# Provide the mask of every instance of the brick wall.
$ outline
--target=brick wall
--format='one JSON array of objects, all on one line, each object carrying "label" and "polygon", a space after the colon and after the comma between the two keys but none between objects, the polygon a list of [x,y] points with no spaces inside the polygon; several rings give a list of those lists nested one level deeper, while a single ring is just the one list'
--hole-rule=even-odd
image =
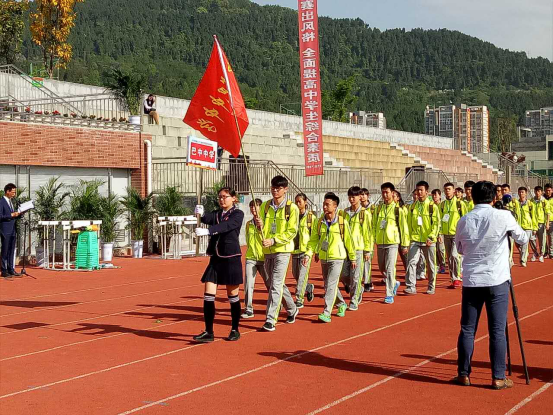
[{"label": "brick wall", "polygon": [[133,132],[128,132],[81,128],[10,122],[0,122],[0,164],[36,165],[47,166],[104,167],[111,167],[137,169],[143,169],[144,146],[143,140],[151,136]]}]

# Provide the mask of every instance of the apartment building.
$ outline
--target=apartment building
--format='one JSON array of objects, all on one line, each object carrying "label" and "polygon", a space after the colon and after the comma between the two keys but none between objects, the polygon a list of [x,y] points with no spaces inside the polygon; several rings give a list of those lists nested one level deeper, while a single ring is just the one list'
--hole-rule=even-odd
[{"label": "apartment building", "polygon": [[363,125],[375,128],[386,129],[386,118],[382,112],[376,113],[360,111],[350,113],[350,123],[352,124]]},{"label": "apartment building", "polygon": [[467,151],[472,153],[489,151],[489,112],[486,106],[468,106],[464,103],[459,106],[451,105],[446,106],[434,107],[427,106],[425,112],[425,134],[435,135],[445,137],[452,138],[454,143],[454,148],[463,151]]},{"label": "apartment building", "polygon": [[545,137],[548,135],[553,135],[553,107],[549,107],[545,108],[542,108],[538,110],[528,110],[525,114],[525,122],[524,137]]}]

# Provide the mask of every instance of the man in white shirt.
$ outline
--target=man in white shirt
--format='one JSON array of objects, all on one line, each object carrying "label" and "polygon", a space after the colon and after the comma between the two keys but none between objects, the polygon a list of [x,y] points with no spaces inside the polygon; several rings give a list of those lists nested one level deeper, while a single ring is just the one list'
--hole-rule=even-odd
[{"label": "man in white shirt", "polygon": [[460,219],[456,231],[456,244],[459,254],[463,255],[463,276],[461,329],[458,340],[458,376],[454,379],[455,383],[465,386],[470,386],[471,360],[474,348],[474,339],[479,318],[483,306],[485,303],[488,320],[491,365],[492,369],[492,389],[503,389],[513,387],[513,382],[505,377],[506,345],[505,331],[509,299],[510,269],[509,233],[518,245],[528,243],[528,235],[518,224],[510,212],[505,210],[496,210],[492,206],[496,189],[492,182],[480,181],[474,185],[472,192],[475,205],[474,210]]}]

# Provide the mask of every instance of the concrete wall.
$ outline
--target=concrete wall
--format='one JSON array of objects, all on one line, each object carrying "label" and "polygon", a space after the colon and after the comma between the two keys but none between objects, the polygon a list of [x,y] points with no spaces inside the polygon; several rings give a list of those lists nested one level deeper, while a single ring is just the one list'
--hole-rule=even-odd
[{"label": "concrete wall", "polygon": [[[416,145],[439,148],[452,148],[453,142],[450,138],[440,137],[393,130],[388,129],[384,130],[365,126],[327,121],[323,122],[323,131],[325,135],[341,136],[387,142],[392,143]],[[248,110],[248,116],[250,120],[250,127],[255,126],[270,130],[275,129],[299,134],[302,130],[302,117],[254,110]],[[52,80],[44,80],[44,86],[60,96],[95,94],[104,93],[106,88]],[[160,114],[165,117],[183,119],[190,102],[189,100],[168,97],[158,96],[156,106]],[[18,81],[18,76],[14,75],[0,74],[0,96],[4,95],[3,91],[7,89],[8,85],[12,85],[12,94],[21,98],[37,98],[38,88],[32,89],[24,82]],[[13,91],[14,87],[18,91]]]}]

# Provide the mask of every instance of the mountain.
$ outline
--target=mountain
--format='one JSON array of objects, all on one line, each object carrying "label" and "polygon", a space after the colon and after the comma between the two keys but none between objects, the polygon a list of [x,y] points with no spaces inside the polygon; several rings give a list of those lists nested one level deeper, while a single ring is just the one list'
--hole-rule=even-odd
[{"label": "mountain", "polygon": [[[61,78],[68,81],[102,85],[109,68],[115,66],[144,75],[150,92],[185,98],[192,97],[210,55],[213,34],[217,34],[232,64],[249,106],[263,110],[280,111],[282,107],[299,112],[300,95],[297,14],[294,10],[277,6],[260,6],[247,0],[166,0],[154,2],[143,0],[88,0],[77,4],[77,21],[70,40],[74,48],[74,58],[67,70],[61,72]],[[423,111],[425,106],[464,102],[471,105],[489,105],[492,117],[492,140],[497,141],[493,121],[502,118],[512,118],[521,121],[525,110],[553,105],[553,64],[544,58],[529,59],[524,52],[512,52],[458,32],[446,30],[396,29],[383,31],[370,27],[360,19],[336,19],[321,17],[320,22],[320,36],[322,88],[331,91],[338,82],[354,75],[356,100],[349,110],[383,111],[386,115],[389,128],[418,132],[423,132]],[[27,32],[24,42],[24,54],[28,60],[41,59]]]}]

